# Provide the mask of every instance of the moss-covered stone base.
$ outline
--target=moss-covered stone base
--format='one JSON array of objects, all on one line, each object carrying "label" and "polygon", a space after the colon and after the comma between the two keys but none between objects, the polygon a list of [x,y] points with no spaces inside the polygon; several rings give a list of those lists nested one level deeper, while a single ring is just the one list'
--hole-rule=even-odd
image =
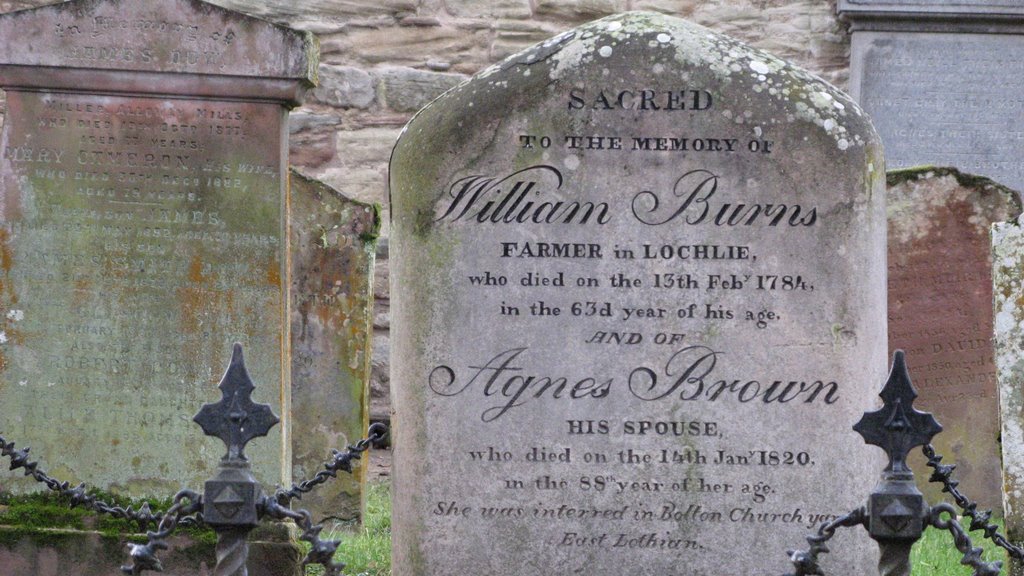
[{"label": "moss-covered stone base", "polygon": [[[146,542],[144,534],[110,530],[93,516],[74,513],[65,527],[40,526],[39,518],[23,523],[0,524],[0,576],[108,576],[119,573],[118,567],[128,562],[128,542]],[[250,535],[249,576],[301,576],[301,552],[295,539],[292,527],[280,524],[259,527]],[[169,539],[170,549],[160,554],[165,576],[206,576],[211,573],[215,564],[215,534],[210,530],[189,529]],[[0,505],[0,517],[11,518],[11,506]]]},{"label": "moss-covered stone base", "polygon": [[[119,573],[117,568],[127,562],[127,542],[141,539],[140,535],[114,536],[98,532],[67,529],[32,529],[0,525],[0,576],[108,576]],[[205,576],[212,573],[215,562],[214,546],[212,542],[201,541],[189,536],[174,536],[169,541],[171,548],[160,555],[166,576]],[[301,553],[293,541],[281,542],[251,541],[248,566],[250,576],[297,576],[301,574]]]}]

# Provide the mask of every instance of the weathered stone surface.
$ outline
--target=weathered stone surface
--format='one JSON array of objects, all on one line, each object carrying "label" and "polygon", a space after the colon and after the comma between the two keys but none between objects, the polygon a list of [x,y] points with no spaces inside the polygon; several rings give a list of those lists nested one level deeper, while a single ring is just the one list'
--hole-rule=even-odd
[{"label": "weathered stone surface", "polygon": [[636,10],[648,10],[661,12],[672,15],[679,16],[685,16],[692,12],[701,2],[700,0],[635,0],[632,4],[632,8]]},{"label": "weathered stone surface", "polygon": [[299,19],[309,20],[350,18],[354,16],[363,17],[370,15],[394,15],[410,12],[415,12],[418,2],[414,0],[304,0],[297,2],[290,0],[216,0],[214,3],[228,8],[245,12],[276,21],[293,21]]},{"label": "weathered stone surface", "polygon": [[549,23],[528,21],[498,21],[496,25],[496,37],[491,48],[491,57],[496,60],[502,59],[555,35],[561,31],[560,27]]},{"label": "weathered stone surface", "polygon": [[[296,478],[311,478],[319,471],[332,448],[340,450],[364,437],[368,421],[367,410],[370,374],[373,300],[371,288],[374,266],[374,243],[379,232],[379,211],[374,206],[349,200],[328,186],[291,171],[291,241],[292,281],[291,289],[292,359],[293,459],[293,473]],[[365,467],[359,467],[354,474],[344,474],[303,498],[302,505],[312,511],[317,518],[326,516],[345,520],[359,518],[362,505],[361,484],[365,477]]]},{"label": "weathered stone surface", "polygon": [[1017,0],[839,0],[838,9],[855,17],[869,15],[890,17],[894,14],[921,16],[922,15],[943,15],[951,17],[978,17],[1009,16],[1013,15],[1024,16],[1024,8]]},{"label": "weathered stone surface", "polygon": [[330,114],[318,114],[303,110],[298,110],[292,112],[289,116],[289,134],[293,135],[308,130],[336,130],[341,121],[338,117]]},{"label": "weathered stone surface", "polygon": [[390,420],[390,404],[389,400],[390,390],[389,364],[390,352],[390,339],[385,335],[374,339],[372,363],[372,372],[370,392],[370,418],[374,420]]},{"label": "weathered stone surface", "polygon": [[447,0],[445,4],[450,14],[455,16],[477,18],[512,18],[525,19],[531,16],[530,0]]},{"label": "weathered stone surface", "polygon": [[444,55],[448,61],[467,64],[475,71],[488,62],[489,33],[485,30],[465,30],[449,27],[400,27],[388,28],[355,29],[335,39],[324,41],[326,53],[328,44],[332,45],[330,50],[341,58],[372,64],[385,64],[415,66]]},{"label": "weathered stone surface", "polygon": [[[0,85],[7,89],[9,115],[0,139],[0,212],[2,253],[0,405],[19,407],[4,414],[0,428],[34,449],[57,477],[137,496],[166,496],[185,486],[200,487],[224,451],[218,440],[204,437],[190,419],[202,404],[219,398],[216,386],[235,342],[243,343],[258,402],[270,404],[286,421],[248,448],[258,479],[269,484],[290,482],[287,283],[283,169],[286,161],[286,110],[308,86],[311,53],[304,35],[193,0],[160,1],[113,0],[75,2],[0,17]],[[38,485],[23,478],[2,477],[3,490],[36,490]],[[224,73],[234,94],[261,93],[265,100],[245,102],[225,99]],[[186,58],[188,51],[211,52],[210,60]],[[82,85],[68,86],[69,78],[82,77]],[[174,98],[162,98],[164,88],[174,92]]]},{"label": "weathered stone surface", "polygon": [[[1014,219],[1021,213],[1020,195],[985,178],[967,176],[949,168],[931,168],[890,173],[887,201],[888,225],[889,350],[905,349],[913,382],[919,393],[916,407],[934,414],[945,430],[931,442],[948,463],[955,463],[962,489],[985,508],[1001,509],[1001,488],[998,401],[993,351],[992,280],[990,225]],[[944,498],[939,484],[922,484],[922,488],[933,502]],[[917,450],[911,460],[914,471],[923,476],[929,471]]]},{"label": "weathered stone surface", "polygon": [[[400,136],[391,161],[392,241],[392,397],[394,413],[393,569],[396,576],[449,574],[452,566],[478,574],[617,574],[735,574],[782,573],[789,567],[783,550],[801,545],[810,526],[859,506],[881,469],[873,452],[849,428],[873,402],[886,373],[884,174],[880,143],[858,106],[828,84],[767,54],[685,21],[650,13],[628,13],[588,24],[496,64],[421,110]],[[828,560],[857,574],[874,571],[874,546],[863,534],[836,545]]]},{"label": "weathered stone surface", "polygon": [[[1020,218],[1015,222],[997,225],[992,228],[992,245],[995,342],[995,354],[1001,414],[1001,441],[1003,468],[1003,508],[1006,529],[1010,540],[1017,545],[1024,543],[1024,388],[1020,385],[1024,378],[1024,357],[1020,345],[1024,337],[1024,268],[1024,223]],[[1017,565],[1014,574],[1018,574],[1021,567]]]},{"label": "weathered stone surface", "polygon": [[[177,72],[252,77],[314,79],[316,60],[314,40],[306,34],[268,23],[197,0],[165,0],[158,3],[136,0],[67,1],[33,11],[15,12],[0,20],[0,62],[25,66],[58,67],[68,74],[67,68],[84,68],[92,70],[130,70],[144,72]],[[278,47],[274,51],[266,50],[268,46]]]},{"label": "weathered stone surface", "polygon": [[571,21],[599,17],[628,9],[628,3],[624,0],[536,0],[535,9],[538,15],[549,17],[565,18]]},{"label": "weathered stone surface", "polygon": [[[536,14],[528,20],[451,16],[443,0],[367,0],[295,2],[282,0],[225,0],[220,4],[321,35],[321,51],[325,62],[334,66],[357,67],[370,74],[376,67],[403,66],[471,74],[541,39],[565,30],[584,18],[569,10],[563,15],[550,12]],[[655,10],[688,17],[719,32],[724,32],[804,66],[840,87],[847,85],[849,58],[849,36],[844,25],[835,20],[834,3],[811,0],[718,0],[711,2],[688,0],[631,0],[630,8]],[[338,137],[336,142],[347,147],[334,154],[334,145],[315,127],[294,133],[289,144],[294,162],[325,178],[351,196],[386,205],[386,155],[364,154],[357,148],[365,141],[360,137]],[[410,113],[392,113],[375,102],[366,108],[336,107],[330,104],[316,104],[316,113],[334,116],[340,124],[329,132],[357,133],[371,127],[396,130],[409,119]],[[53,0],[0,0],[0,12],[50,4]],[[357,180],[346,179],[346,172],[358,173]],[[3,95],[0,91],[0,112],[3,106]]]},{"label": "weathered stone surface", "polygon": [[311,93],[313,98],[322,103],[337,107],[346,108],[352,107],[365,109],[372,104],[376,96],[373,78],[364,70],[349,66],[343,66],[321,65],[320,70],[320,82],[317,88]]},{"label": "weathered stone surface", "polygon": [[[112,536],[108,533],[62,527],[30,529],[0,525],[0,576],[56,576],[70,574],[77,576],[108,576],[117,572],[119,567],[127,562],[128,539],[126,534]],[[287,533],[280,529],[270,530],[261,528],[251,535],[249,553],[248,574],[252,576],[301,576],[301,552]],[[198,541],[179,533],[167,539],[170,548],[159,555],[165,569],[160,573],[169,576],[187,576],[211,574],[215,561],[214,547],[210,541]],[[145,534],[133,534],[134,540],[145,539]],[[91,524],[96,524],[97,518],[87,518]]]},{"label": "weathered stone surface", "polygon": [[402,67],[387,67],[374,72],[380,79],[382,97],[385,105],[390,109],[402,112],[414,112],[447,90],[462,82],[466,77],[460,74],[439,73]]},{"label": "weathered stone surface", "polygon": [[887,163],[891,169],[925,165],[953,166],[965,172],[987,176],[1015,189],[1024,189],[1024,101],[1020,97],[1024,84],[1024,36],[1007,34],[962,34],[873,32],[865,31],[854,34],[851,61],[851,92],[871,116],[885,143]]},{"label": "weathered stone surface", "polygon": [[[390,156],[390,151],[399,133],[399,129],[385,128],[370,128],[356,131],[343,131],[337,133],[337,149],[344,151],[337,166],[321,172],[317,176],[346,196],[362,202],[378,202],[386,199],[387,181],[387,161]],[[386,214],[383,221],[387,222]]]}]

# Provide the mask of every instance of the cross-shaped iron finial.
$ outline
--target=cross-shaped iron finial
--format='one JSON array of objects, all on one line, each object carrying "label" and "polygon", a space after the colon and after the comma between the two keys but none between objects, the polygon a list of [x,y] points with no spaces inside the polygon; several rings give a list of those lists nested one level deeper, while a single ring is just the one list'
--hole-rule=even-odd
[{"label": "cross-shaped iron finial", "polygon": [[885,386],[879,395],[884,401],[883,407],[878,411],[866,412],[853,429],[861,434],[866,443],[878,446],[885,450],[890,460],[886,472],[909,472],[905,459],[910,450],[917,446],[928,444],[935,435],[942,431],[942,427],[931,414],[915,410],[912,405],[917,394],[912,385],[906,365],[903,350],[896,350],[892,368]]},{"label": "cross-shaped iron finial", "polygon": [[206,435],[218,437],[225,442],[228,451],[223,460],[246,460],[243,451],[245,446],[251,439],[266,435],[279,421],[269,405],[254,403],[251,398],[254,385],[245,367],[241,344],[235,343],[233,349],[232,359],[218,387],[223,395],[221,400],[214,404],[204,404],[193,419],[203,430]]}]

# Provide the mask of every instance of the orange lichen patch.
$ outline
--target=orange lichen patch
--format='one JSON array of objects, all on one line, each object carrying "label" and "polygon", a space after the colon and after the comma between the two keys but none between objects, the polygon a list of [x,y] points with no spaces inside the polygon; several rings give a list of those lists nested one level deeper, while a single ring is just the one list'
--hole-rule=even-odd
[{"label": "orange lichen patch", "polygon": [[6,230],[0,228],[0,268],[6,273],[10,273],[13,263],[13,255],[9,243],[10,233]]},{"label": "orange lichen patch", "polygon": [[188,277],[191,282],[197,283],[201,283],[205,280],[202,273],[203,268],[201,256],[198,254],[194,254],[191,259],[189,266]]},{"label": "orange lichen patch", "polygon": [[281,286],[281,276],[280,263],[274,259],[267,268],[267,276],[266,274],[267,283],[276,287]]}]

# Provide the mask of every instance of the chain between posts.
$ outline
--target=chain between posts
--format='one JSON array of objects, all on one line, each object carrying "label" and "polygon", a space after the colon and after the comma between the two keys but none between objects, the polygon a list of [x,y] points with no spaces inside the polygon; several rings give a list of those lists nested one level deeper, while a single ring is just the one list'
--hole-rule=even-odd
[{"label": "chain between posts", "polygon": [[961,510],[963,516],[970,518],[969,531],[984,530],[984,536],[1003,549],[1013,558],[1019,560],[1024,560],[1024,549],[1011,544],[1006,537],[998,532],[998,526],[990,521],[992,514],[991,510],[978,512],[977,503],[973,502],[958,490],[959,482],[952,479],[952,474],[957,466],[941,464],[942,456],[937,454],[932,445],[928,444],[921,448],[927,460],[927,466],[931,467],[933,471],[929,481],[933,483],[941,483],[943,487],[942,491],[948,493],[953,499]]},{"label": "chain between posts", "polygon": [[156,531],[147,531],[147,544],[139,544],[129,543],[129,556],[132,564],[121,566],[122,573],[133,576],[141,575],[145,570],[162,571],[163,567],[156,555],[160,550],[166,550],[168,546],[165,539],[170,536],[181,522],[191,514],[198,514],[202,509],[202,495],[189,490],[182,490],[173,498],[173,504],[163,516],[158,525]]},{"label": "chain between posts", "polygon": [[[25,469],[24,476],[30,476],[36,481],[45,485],[48,489],[68,498],[72,508],[81,506],[99,513],[136,523],[140,532],[146,531],[152,525],[157,525],[162,522],[167,512],[153,512],[148,503],[143,503],[138,510],[111,505],[88,493],[84,482],[72,488],[69,482],[56,480],[38,467],[38,462],[29,460],[30,447],[15,449],[15,442],[9,442],[0,434],[0,456],[8,457],[11,462],[9,470]],[[179,518],[176,523],[185,526],[199,525],[202,521],[201,514],[197,514]]]},{"label": "chain between posts", "polygon": [[832,521],[821,524],[816,535],[807,536],[806,540],[810,546],[807,551],[797,550],[788,550],[787,552],[794,567],[794,572],[784,576],[825,576],[819,564],[818,554],[829,553],[829,548],[824,544],[833,537],[837,528],[863,525],[868,521],[865,507],[860,507],[849,513]]},{"label": "chain between posts", "polygon": [[[929,525],[939,529],[948,530],[952,535],[956,549],[964,554],[961,564],[974,568],[973,576],[999,576],[1002,566],[1002,561],[997,561],[989,563],[982,560],[983,549],[979,547],[974,547],[972,542],[966,531],[956,518],[956,509],[948,503],[941,503],[931,508],[928,519]],[[943,513],[949,515],[948,521],[942,518]]]},{"label": "chain between posts", "polygon": [[[341,540],[322,540],[318,537],[323,529],[323,524],[314,524],[310,513],[305,510],[293,510],[288,507],[291,500],[301,498],[301,494],[307,493],[330,478],[336,477],[338,469],[352,473],[352,460],[357,459],[374,443],[386,436],[387,428],[384,424],[376,423],[370,427],[367,437],[348,447],[345,452],[332,451],[333,458],[325,464],[325,469],[312,478],[293,485],[290,490],[278,489],[273,496],[262,497],[258,505],[258,514],[277,520],[292,519],[302,531],[299,539],[307,542],[312,546],[302,562],[303,566],[318,564],[324,567],[325,576],[339,576],[345,564],[332,562]],[[167,511],[156,532],[147,532],[148,542],[141,545],[129,544],[131,564],[120,567],[123,573],[133,576],[137,576],[146,571],[163,571],[156,553],[169,548],[164,540],[170,535],[181,521],[190,517],[180,515],[201,512],[203,505],[202,495],[185,489],[176,495],[174,506]],[[184,498],[192,503],[186,507],[182,502]]]},{"label": "chain between posts", "polygon": [[336,477],[339,470],[352,473],[352,461],[360,459],[362,453],[369,449],[372,444],[384,438],[387,432],[387,426],[381,423],[373,423],[368,430],[368,436],[351,445],[343,452],[336,450],[332,450],[332,460],[324,463],[324,469],[320,471],[312,478],[293,484],[290,489],[278,488],[273,498],[280,506],[288,506],[293,499],[301,499],[302,495],[310,492],[319,485],[325,483],[328,479]]},{"label": "chain between posts", "polygon": [[367,437],[341,451],[332,450],[332,457],[314,477],[295,484],[287,489],[280,487],[270,496],[264,496],[243,450],[250,440],[267,434],[280,420],[269,405],[253,402],[252,395],[255,386],[246,369],[241,345],[236,343],[233,348],[231,361],[218,386],[222,396],[219,402],[204,404],[193,418],[206,435],[222,439],[227,450],[218,467],[217,474],[205,482],[203,494],[184,489],[174,496],[172,506],[164,513],[153,514],[148,504],[143,504],[138,511],[110,505],[87,493],[84,483],[72,488],[68,482],[61,482],[39,469],[38,463],[30,460],[28,447],[19,450],[0,435],[0,454],[11,459],[10,470],[25,469],[25,474],[71,500],[71,507],[83,505],[95,511],[134,521],[141,531],[156,522],[156,530],[147,532],[147,543],[129,545],[129,564],[120,567],[124,574],[137,576],[146,571],[163,571],[158,553],[170,547],[166,540],[180,525],[201,521],[217,533],[215,576],[243,576],[247,574],[248,545],[247,534],[259,525],[261,519],[294,520],[302,531],[300,539],[312,545],[302,565],[320,564],[329,576],[339,576],[344,564],[332,562],[340,541],[326,541],[319,538],[323,525],[314,523],[308,510],[292,510],[289,504],[337,475],[339,470],[352,473],[353,465],[370,446],[384,437],[388,428],[382,424],[371,425]]}]

